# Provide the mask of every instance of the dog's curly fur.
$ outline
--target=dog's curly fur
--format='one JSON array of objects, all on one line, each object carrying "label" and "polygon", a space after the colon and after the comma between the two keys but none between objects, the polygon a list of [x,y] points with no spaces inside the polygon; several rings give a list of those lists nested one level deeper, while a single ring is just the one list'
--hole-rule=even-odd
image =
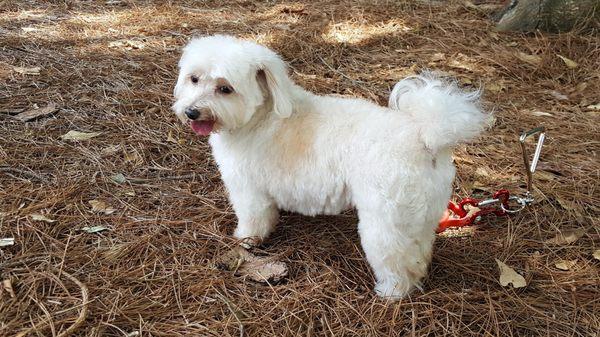
[{"label": "dog's curly fur", "polygon": [[[476,136],[482,131],[490,117],[479,108],[479,92],[463,92],[453,83],[443,81],[430,74],[406,78],[396,84],[391,94],[388,108],[363,99],[315,95],[294,84],[287,74],[286,66],[279,56],[264,46],[229,36],[218,35],[193,39],[185,48],[179,64],[180,72],[174,93],[176,99],[173,108],[179,118],[201,135],[210,135],[210,144],[238,219],[234,237],[255,243],[266,238],[273,230],[278,220],[278,210],[283,209],[308,215],[335,214],[352,207],[357,209],[359,218],[358,229],[364,251],[377,279],[375,291],[383,297],[401,298],[420,282],[426,273],[431,256],[435,229],[449,199],[455,171],[451,156],[452,146]],[[192,122],[186,116],[186,111],[195,111]]]}]

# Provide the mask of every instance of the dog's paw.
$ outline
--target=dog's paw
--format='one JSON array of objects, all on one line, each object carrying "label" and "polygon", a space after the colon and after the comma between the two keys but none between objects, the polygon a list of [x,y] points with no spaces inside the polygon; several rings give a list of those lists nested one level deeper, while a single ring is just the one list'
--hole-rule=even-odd
[{"label": "dog's paw", "polygon": [[243,239],[242,239],[239,244],[241,246],[246,249],[250,249],[259,245],[260,245],[261,241],[261,240],[256,237],[248,237]]},{"label": "dog's paw", "polygon": [[378,296],[382,298],[391,300],[396,301],[401,299],[407,296],[410,291],[410,288],[403,286],[399,283],[391,280],[387,280],[385,281],[381,281],[376,283],[374,290]]}]

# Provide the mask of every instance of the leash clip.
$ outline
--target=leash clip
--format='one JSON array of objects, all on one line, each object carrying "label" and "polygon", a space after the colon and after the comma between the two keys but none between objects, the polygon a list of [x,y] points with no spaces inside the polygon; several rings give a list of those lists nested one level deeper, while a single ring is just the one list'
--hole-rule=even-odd
[{"label": "leash clip", "polygon": [[[475,223],[480,221],[484,215],[493,214],[497,216],[504,216],[517,213],[534,202],[532,191],[533,181],[533,174],[536,170],[545,138],[545,127],[539,127],[523,133],[519,139],[522,152],[524,166],[526,171],[527,187],[526,194],[522,197],[511,195],[509,191],[504,189],[495,192],[492,198],[488,199],[480,200],[472,198],[464,198],[457,204],[450,201],[436,231],[438,234],[449,228],[455,228],[473,225]],[[530,163],[528,154],[525,142],[527,138],[539,133],[538,139],[533,158]]]}]

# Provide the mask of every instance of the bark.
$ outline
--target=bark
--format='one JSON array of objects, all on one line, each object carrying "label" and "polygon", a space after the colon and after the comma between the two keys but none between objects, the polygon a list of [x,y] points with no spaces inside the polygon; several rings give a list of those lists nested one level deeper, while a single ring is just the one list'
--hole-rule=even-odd
[{"label": "bark", "polygon": [[562,32],[574,29],[596,29],[600,28],[600,0],[512,0],[503,10],[500,14],[498,23],[496,29],[500,31],[531,31],[537,29],[553,32]]}]

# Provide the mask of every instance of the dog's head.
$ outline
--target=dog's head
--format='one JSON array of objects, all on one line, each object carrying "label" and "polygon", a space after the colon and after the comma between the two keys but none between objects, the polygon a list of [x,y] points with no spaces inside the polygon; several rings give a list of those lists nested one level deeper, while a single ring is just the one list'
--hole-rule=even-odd
[{"label": "dog's head", "polygon": [[242,127],[250,121],[258,109],[268,103],[272,103],[271,111],[284,119],[292,113],[292,104],[290,100],[290,91],[293,85],[287,74],[286,66],[277,54],[265,47],[249,41],[238,39],[230,36],[217,35],[192,39],[184,49],[179,64],[180,73],[174,90],[175,102],[172,108],[183,123],[189,123],[197,134],[207,135],[214,131],[225,130],[234,130]]}]

